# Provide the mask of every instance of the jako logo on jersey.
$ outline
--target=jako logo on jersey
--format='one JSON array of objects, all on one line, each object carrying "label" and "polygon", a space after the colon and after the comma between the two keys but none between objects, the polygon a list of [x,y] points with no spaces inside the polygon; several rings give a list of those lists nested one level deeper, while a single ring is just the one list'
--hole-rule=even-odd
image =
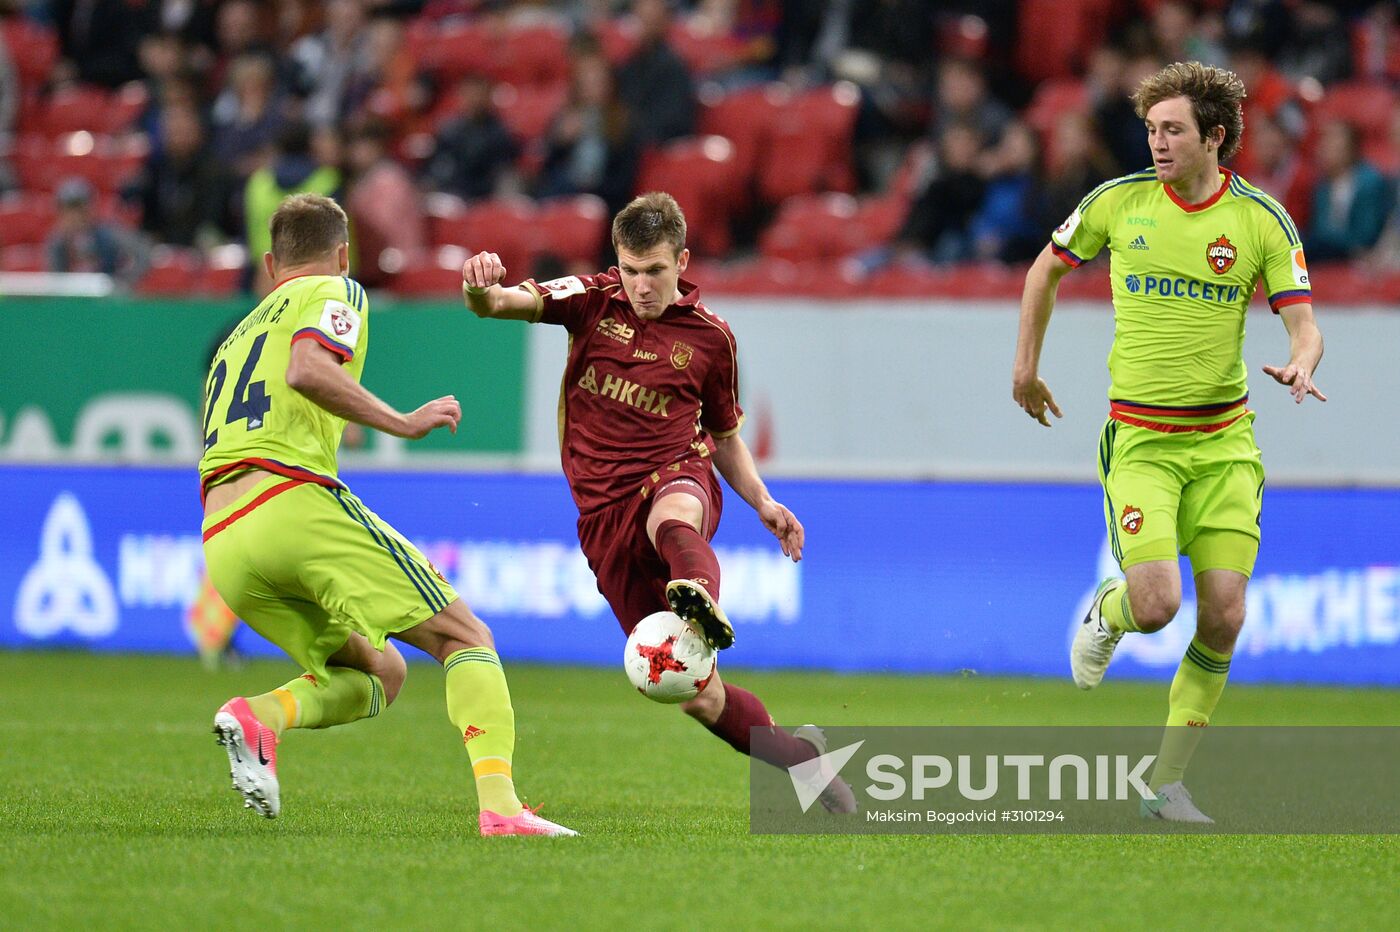
[{"label": "jako logo on jersey", "polygon": [[1131,241],[1128,248],[1130,249],[1143,250],[1147,250],[1150,248],[1143,235],[1138,235],[1135,239]]},{"label": "jako logo on jersey", "polygon": [[1127,533],[1135,535],[1140,531],[1144,521],[1144,516],[1142,511],[1134,506],[1128,505],[1124,507],[1120,520],[1120,524]]},{"label": "jako logo on jersey", "polygon": [[1300,248],[1292,250],[1292,270],[1294,279],[1296,284],[1302,287],[1309,287],[1310,280],[1303,250]]},{"label": "jako logo on jersey", "polygon": [[674,343],[670,358],[671,364],[678,370],[682,370],[686,368],[691,360],[694,352],[693,347],[683,342],[678,341]]},{"label": "jako logo on jersey", "polygon": [[1218,275],[1229,271],[1233,266],[1237,258],[1237,249],[1223,234],[1207,246],[1207,258],[1208,264],[1213,272]]},{"label": "jako logo on jersey", "polygon": [[1240,296],[1241,290],[1240,285],[1226,285],[1179,277],[1171,278],[1149,274],[1128,274],[1123,281],[1128,293],[1165,298],[1188,298],[1226,304],[1234,303]]},{"label": "jako logo on jersey", "polygon": [[634,350],[633,358],[649,361],[654,361],[658,359],[658,354],[648,351],[640,349]]},{"label": "jako logo on jersey", "polygon": [[649,389],[636,383],[604,373],[602,387],[598,382],[595,367],[589,366],[578,383],[579,387],[593,394],[611,398],[624,404],[635,407],[652,414],[669,417],[667,406],[674,396]]},{"label": "jako logo on jersey", "polygon": [[598,324],[597,331],[620,343],[629,343],[635,335],[635,330],[623,322],[615,320],[611,317],[604,317]]}]

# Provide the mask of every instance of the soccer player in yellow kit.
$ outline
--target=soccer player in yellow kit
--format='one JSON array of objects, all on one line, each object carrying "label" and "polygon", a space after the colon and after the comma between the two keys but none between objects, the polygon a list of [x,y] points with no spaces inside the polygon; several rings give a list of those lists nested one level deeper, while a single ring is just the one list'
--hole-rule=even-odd
[{"label": "soccer player in yellow kit", "polygon": [[1190,756],[1223,691],[1236,639],[1244,623],[1246,586],[1257,556],[1264,472],[1252,430],[1242,350],[1246,309],[1259,280],[1290,335],[1290,362],[1262,369],[1301,402],[1309,395],[1326,400],[1312,380],[1324,348],[1314,317],[1306,261],[1296,227],[1279,202],[1218,163],[1238,151],[1243,130],[1243,82],[1227,70],[1192,62],[1171,64],[1142,82],[1133,97],[1137,113],[1145,120],[1154,167],[1106,182],[1087,195],[1032,266],[1025,281],[1013,378],[1013,398],[1032,418],[1049,427],[1047,412],[1062,415],[1037,368],[1060,277],[1109,246],[1116,336],[1109,356],[1110,412],[1100,440],[1099,467],[1111,546],[1127,579],[1104,580],[1071,647],[1072,678],[1083,690],[1099,685],[1118,640],[1127,632],[1153,633],[1170,623],[1182,601],[1178,552],[1190,558],[1198,597],[1197,630],[1170,688],[1167,727],[1150,786],[1158,798],[1144,802],[1143,814],[1170,820],[1207,822],[1181,781]]},{"label": "soccer player in yellow kit", "polygon": [[330,198],[306,193],[286,198],[271,219],[272,250],[263,261],[275,287],[222,344],[212,362],[205,393],[205,451],[199,465],[204,506],[203,541],[210,578],[231,609],[303,667],[306,673],[263,695],[230,699],[215,715],[214,732],[228,753],[233,783],[249,807],[272,819],[281,811],[275,746],[288,728],[325,728],[373,716],[394,700],[407,674],[403,658],[387,639],[393,637],[425,650],[445,666],[448,711],[473,764],[482,835],[571,835],[576,833],[539,817],[519,801],[513,783],[514,718],[506,681],[490,632],[421,553],[362,503],[336,476],[336,453],[347,420],[415,440],[442,426],[455,431],[462,413],[454,396],[440,397],[407,414],[396,411],[359,384],[368,342],[368,300],[363,288],[348,276],[348,226],[345,212]]}]

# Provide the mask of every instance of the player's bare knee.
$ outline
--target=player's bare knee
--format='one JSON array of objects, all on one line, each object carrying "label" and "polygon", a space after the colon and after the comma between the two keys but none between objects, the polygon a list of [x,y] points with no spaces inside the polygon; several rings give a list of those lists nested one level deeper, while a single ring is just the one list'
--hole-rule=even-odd
[{"label": "player's bare knee", "polygon": [[1225,653],[1232,652],[1245,620],[1245,604],[1241,601],[1224,605],[1209,605],[1202,603],[1198,611],[1197,628],[1198,637],[1210,648]]},{"label": "player's bare knee", "polygon": [[1138,590],[1129,590],[1129,599],[1133,620],[1142,633],[1152,633],[1166,627],[1176,615],[1180,607],[1180,595],[1158,589],[1145,588]]},{"label": "player's bare knee", "polygon": [[407,665],[401,653],[390,643],[386,643],[382,660],[376,672],[383,686],[386,705],[392,703],[399,693],[406,679],[407,673]]}]

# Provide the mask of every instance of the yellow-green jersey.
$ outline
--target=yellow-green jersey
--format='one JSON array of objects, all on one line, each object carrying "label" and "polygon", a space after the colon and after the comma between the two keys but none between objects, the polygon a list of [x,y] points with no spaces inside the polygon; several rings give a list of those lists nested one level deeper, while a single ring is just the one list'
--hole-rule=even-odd
[{"label": "yellow-green jersey", "polygon": [[249,467],[336,487],[337,453],[345,422],[288,386],[286,375],[293,342],[310,338],[342,358],[344,368],[358,382],[363,369],[368,337],[368,302],[363,287],[350,278],[338,276],[299,276],[279,284],[234,330],[216,351],[206,383],[203,420],[204,452],[199,465],[202,492],[219,479]]},{"label": "yellow-green jersey", "polygon": [[1261,279],[1274,312],[1289,304],[1311,302],[1310,284],[1299,232],[1283,207],[1273,198],[1223,167],[1219,191],[1202,204],[1187,204],[1150,169],[1109,181],[1092,191],[1052,236],[1051,250],[1073,268],[1096,256],[1105,245],[1110,249],[1115,335],[1108,361],[1111,383],[1109,395],[1114,415],[1180,418],[1193,421],[1210,418],[1244,405],[1247,393],[1243,346],[1246,310]]}]

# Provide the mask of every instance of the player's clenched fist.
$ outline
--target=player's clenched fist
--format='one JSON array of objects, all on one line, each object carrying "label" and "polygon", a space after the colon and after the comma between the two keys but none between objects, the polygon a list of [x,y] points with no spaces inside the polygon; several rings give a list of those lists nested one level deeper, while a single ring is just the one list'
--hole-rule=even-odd
[{"label": "player's clenched fist", "polygon": [[447,426],[454,434],[461,419],[461,407],[455,396],[449,395],[428,402],[406,416],[406,425],[402,436],[411,439],[421,439],[433,430]]},{"label": "player's clenched fist", "polygon": [[471,257],[464,262],[463,269],[464,284],[470,288],[485,289],[502,281],[506,270],[497,254],[483,251]]}]

